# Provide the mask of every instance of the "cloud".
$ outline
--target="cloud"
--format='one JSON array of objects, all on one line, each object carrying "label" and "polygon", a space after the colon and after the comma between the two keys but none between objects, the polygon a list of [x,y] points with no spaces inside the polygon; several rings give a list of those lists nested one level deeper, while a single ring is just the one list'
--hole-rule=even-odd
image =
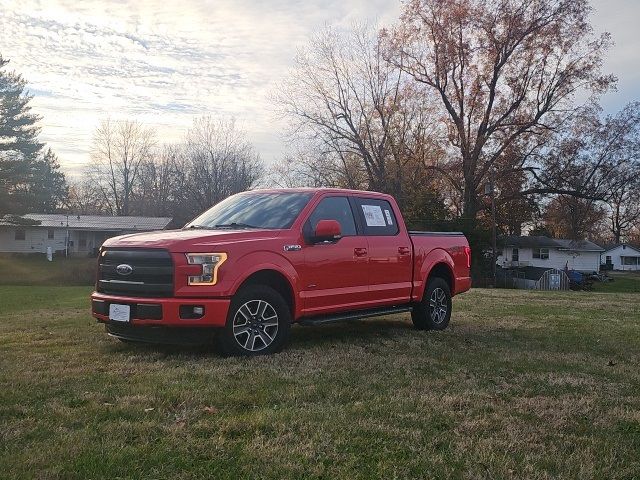
[{"label": "cloud", "polygon": [[[274,0],[266,2],[248,0],[184,1],[180,2],[141,0],[98,1],[94,0],[0,0],[0,53],[11,61],[11,67],[25,75],[34,96],[33,107],[42,117],[42,139],[52,146],[69,172],[77,173],[88,160],[92,133],[102,117],[134,117],[158,128],[161,141],[178,140],[191,123],[193,116],[205,113],[236,117],[265,159],[270,162],[282,153],[282,126],[274,117],[267,96],[290,67],[298,47],[304,44],[312,32],[326,24],[347,26],[356,21],[367,20],[390,24],[397,18],[401,7],[399,2],[383,0]],[[598,30],[610,30],[618,42],[606,66],[621,78],[619,95],[608,100],[616,108],[637,93],[640,65],[634,24],[639,8],[629,2],[597,0],[594,21]]]},{"label": "cloud", "polygon": [[382,16],[399,8],[386,2],[290,1],[259,2],[226,0],[213,2],[121,1],[111,2],[58,0],[48,2],[0,0],[0,43],[3,55],[11,60],[11,66],[25,76],[34,95],[33,108],[43,116],[42,139],[53,147],[69,171],[76,173],[88,161],[92,132],[102,117],[133,117],[159,127],[161,139],[170,141],[180,138],[196,115],[207,113],[237,117],[267,161],[280,155],[280,127],[271,116],[267,97],[270,90],[291,65],[296,48],[304,42],[312,30],[326,23],[346,22],[369,15]]}]

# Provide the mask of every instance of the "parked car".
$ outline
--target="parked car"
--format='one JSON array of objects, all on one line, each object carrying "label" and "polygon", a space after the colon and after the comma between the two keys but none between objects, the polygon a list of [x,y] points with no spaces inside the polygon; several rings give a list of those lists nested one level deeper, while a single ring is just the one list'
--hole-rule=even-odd
[{"label": "parked car", "polygon": [[320,325],[337,321],[409,311],[416,329],[445,329],[450,321],[452,296],[470,289],[470,249],[464,234],[439,232],[408,232],[394,197],[380,193],[334,189],[275,189],[244,192],[225,199],[179,230],[127,235],[111,238],[101,247],[96,291],[91,295],[93,316],[105,324],[108,334],[127,342],[203,343],[215,341],[226,354],[255,355],[279,351],[287,341],[291,324]]}]

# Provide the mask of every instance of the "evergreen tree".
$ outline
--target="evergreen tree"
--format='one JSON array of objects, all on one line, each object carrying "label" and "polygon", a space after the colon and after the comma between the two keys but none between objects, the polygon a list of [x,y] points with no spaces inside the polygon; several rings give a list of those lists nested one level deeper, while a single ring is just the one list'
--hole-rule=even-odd
[{"label": "evergreen tree", "polygon": [[29,160],[35,160],[44,145],[37,140],[40,129],[36,124],[41,119],[38,115],[31,113],[30,103],[32,96],[25,90],[26,82],[21,75],[3,70],[9,61],[4,59],[0,53],[0,158],[12,157],[19,154]]},{"label": "evergreen tree", "polygon": [[41,117],[31,112],[30,103],[32,96],[25,90],[26,82],[21,75],[4,69],[8,63],[0,54],[0,213],[23,213],[27,211],[53,211],[60,205],[67,192],[66,181],[56,157],[50,149],[43,153],[43,144],[38,141],[39,128],[37,124]]},{"label": "evergreen tree", "polygon": [[60,165],[57,157],[49,147],[32,166],[31,173],[29,195],[26,202],[30,211],[41,213],[53,213],[63,206],[68,196],[68,188],[64,174],[60,169]]}]

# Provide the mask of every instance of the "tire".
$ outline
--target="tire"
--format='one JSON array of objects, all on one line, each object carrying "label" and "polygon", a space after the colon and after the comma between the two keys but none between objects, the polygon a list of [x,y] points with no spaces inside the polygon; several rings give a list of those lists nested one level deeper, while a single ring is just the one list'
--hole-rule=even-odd
[{"label": "tire", "polygon": [[240,290],[232,299],[225,326],[219,333],[216,339],[219,348],[224,355],[237,356],[248,356],[267,355],[281,351],[288,340],[291,326],[291,313],[288,305],[281,295],[272,288],[261,285],[251,285]]},{"label": "tire", "polygon": [[434,277],[429,280],[422,301],[414,306],[412,313],[412,319],[414,326],[417,330],[444,330],[448,326],[451,314],[452,306],[452,302],[450,288],[447,282],[443,279],[439,277]]}]

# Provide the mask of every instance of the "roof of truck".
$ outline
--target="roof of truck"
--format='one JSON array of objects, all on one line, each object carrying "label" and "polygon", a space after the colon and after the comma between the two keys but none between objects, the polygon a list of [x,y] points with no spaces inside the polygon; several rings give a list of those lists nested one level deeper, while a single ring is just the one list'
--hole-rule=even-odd
[{"label": "roof of truck", "polygon": [[257,189],[242,193],[260,192],[269,193],[295,193],[299,192],[318,193],[337,193],[357,195],[366,195],[390,197],[390,195],[383,193],[371,191],[350,189],[327,187],[297,187],[293,188],[279,188]]}]

